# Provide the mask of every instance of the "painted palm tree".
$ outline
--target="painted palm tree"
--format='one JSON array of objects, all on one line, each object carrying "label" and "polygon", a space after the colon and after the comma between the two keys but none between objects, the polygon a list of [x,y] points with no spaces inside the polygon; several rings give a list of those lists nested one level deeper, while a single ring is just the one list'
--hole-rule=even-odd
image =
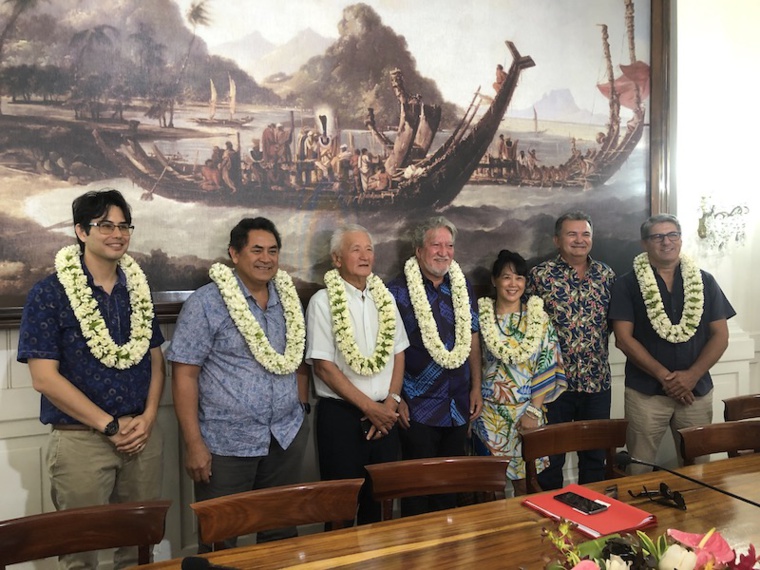
[{"label": "painted palm tree", "polygon": [[168,46],[155,41],[153,28],[150,24],[140,23],[138,31],[129,36],[129,40],[134,43],[139,63],[139,73],[134,79],[131,86],[133,93],[142,96],[148,96],[155,83],[159,82],[166,63],[165,54]]},{"label": "painted palm tree", "polygon": [[[35,7],[39,2],[39,0],[3,0],[2,4],[9,4],[11,7],[11,11],[7,21],[2,25],[2,29],[0,31],[0,64],[2,63],[3,51],[6,42],[13,30],[19,17],[25,12]],[[0,107],[0,115],[2,111]]]},{"label": "painted palm tree", "polygon": [[113,47],[114,41],[112,38],[117,39],[121,36],[118,29],[113,26],[106,24],[102,24],[91,28],[80,31],[73,35],[69,43],[70,47],[77,49],[77,55],[74,62],[74,69],[73,74],[75,81],[79,78],[79,74],[82,62],[87,52],[93,51],[97,47]]},{"label": "painted palm tree", "polygon": [[211,19],[207,7],[208,0],[198,0],[192,3],[186,14],[186,18],[192,29],[192,35],[189,43],[188,48],[175,81],[170,107],[169,122],[168,127],[174,128],[173,118],[175,98],[180,93],[180,86],[189,61],[194,44],[197,37],[196,30],[198,26],[206,26],[211,23]]},{"label": "painted palm tree", "polygon": [[144,73],[149,74],[152,69],[164,63],[164,54],[166,50],[166,45],[156,42],[154,38],[154,31],[152,25],[141,22],[138,25],[138,31],[129,35],[129,39],[136,44],[140,70]]}]

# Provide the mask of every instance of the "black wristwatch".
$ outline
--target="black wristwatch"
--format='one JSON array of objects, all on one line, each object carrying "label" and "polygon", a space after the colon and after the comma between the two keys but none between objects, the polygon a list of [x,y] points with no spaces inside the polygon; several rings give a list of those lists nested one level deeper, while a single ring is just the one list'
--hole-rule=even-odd
[{"label": "black wristwatch", "polygon": [[111,422],[108,423],[103,432],[106,436],[110,437],[116,435],[119,430],[119,424],[117,418],[113,417]]},{"label": "black wristwatch", "polygon": [[310,414],[311,410],[311,404],[308,402],[301,402],[300,404],[303,410],[306,415]]}]

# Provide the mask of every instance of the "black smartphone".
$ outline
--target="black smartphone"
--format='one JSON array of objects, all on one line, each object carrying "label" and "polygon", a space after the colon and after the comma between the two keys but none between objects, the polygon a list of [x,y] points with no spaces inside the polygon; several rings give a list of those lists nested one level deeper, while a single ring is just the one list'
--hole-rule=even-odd
[{"label": "black smartphone", "polygon": [[370,420],[365,418],[365,419],[360,420],[361,428],[362,432],[366,438],[367,434],[368,435],[371,428],[373,424]]},{"label": "black smartphone", "polygon": [[608,509],[609,505],[602,502],[589,499],[573,492],[564,492],[554,496],[555,499],[570,506],[576,510],[588,515],[597,514]]}]

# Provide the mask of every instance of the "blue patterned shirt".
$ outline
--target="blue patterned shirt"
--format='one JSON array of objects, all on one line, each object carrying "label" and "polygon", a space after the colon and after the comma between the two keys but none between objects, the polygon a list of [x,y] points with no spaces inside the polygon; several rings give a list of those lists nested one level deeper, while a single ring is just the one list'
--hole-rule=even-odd
[{"label": "blue patterned shirt", "polygon": [[[410,344],[405,353],[405,367],[403,388],[404,396],[409,406],[411,421],[435,427],[460,426],[466,424],[469,418],[470,367],[467,359],[458,369],[448,370],[435,363],[424,345],[411,301],[406,277],[403,273],[387,285],[395,299],[405,327]],[[453,348],[455,341],[454,314],[449,274],[447,273],[438,289],[423,274],[423,280],[428,300],[443,343],[449,351]],[[472,332],[479,332],[479,320],[471,284],[466,281],[471,305]]]},{"label": "blue patterned shirt", "polygon": [[[239,457],[258,457],[267,455],[272,435],[284,450],[292,443],[305,417],[299,401],[295,373],[280,375],[269,372],[254,359],[244,338],[232,320],[216,284],[211,283],[200,288],[187,299],[179,316],[171,344],[166,354],[168,360],[200,367],[199,384],[199,420],[201,433],[210,452],[217,455]],[[284,313],[273,282],[269,282],[269,298],[266,310],[262,310],[238,277],[238,282],[252,312],[275,350],[282,355],[286,342]]]},{"label": "blue patterned shirt", "polygon": [[[151,381],[151,358],[149,350],[139,364],[124,370],[107,367],[92,355],[82,334],[80,324],[74,314],[67,296],[55,273],[33,285],[24,306],[19,334],[18,361],[25,363],[30,359],[42,359],[59,361],[59,373],[89,398],[94,404],[114,417],[143,414]],[[130,320],[131,310],[125,276],[121,269],[117,269],[117,282],[109,295],[102,287],[95,285],[92,277],[83,262],[83,271],[115,344],[122,345],[129,341],[131,324]],[[57,408],[43,395],[41,399],[40,421],[44,424],[78,424],[79,422]],[[150,348],[159,347],[165,340],[154,317]]]},{"label": "blue patterned shirt", "polygon": [[611,389],[611,376],[609,362],[609,344],[610,327],[608,319],[608,311],[615,274],[610,267],[589,257],[589,265],[582,279],[566,261],[559,256],[539,264],[530,271],[526,288],[526,295],[537,295],[544,300],[546,310],[558,334],[569,390],[580,392],[598,392]]}]

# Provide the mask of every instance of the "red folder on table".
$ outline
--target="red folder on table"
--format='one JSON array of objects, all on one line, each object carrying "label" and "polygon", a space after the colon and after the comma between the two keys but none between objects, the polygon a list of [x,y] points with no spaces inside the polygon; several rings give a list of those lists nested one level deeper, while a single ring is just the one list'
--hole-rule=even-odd
[{"label": "red folder on table", "polygon": [[[523,504],[554,520],[565,519],[577,524],[577,530],[592,538],[597,538],[605,535],[641,529],[656,523],[656,517],[648,512],[579,485],[573,484],[567,486],[563,489],[532,495],[523,500]],[[554,498],[554,496],[567,491],[576,493],[581,496],[607,504],[608,508],[603,512],[592,514],[585,514]]]}]

